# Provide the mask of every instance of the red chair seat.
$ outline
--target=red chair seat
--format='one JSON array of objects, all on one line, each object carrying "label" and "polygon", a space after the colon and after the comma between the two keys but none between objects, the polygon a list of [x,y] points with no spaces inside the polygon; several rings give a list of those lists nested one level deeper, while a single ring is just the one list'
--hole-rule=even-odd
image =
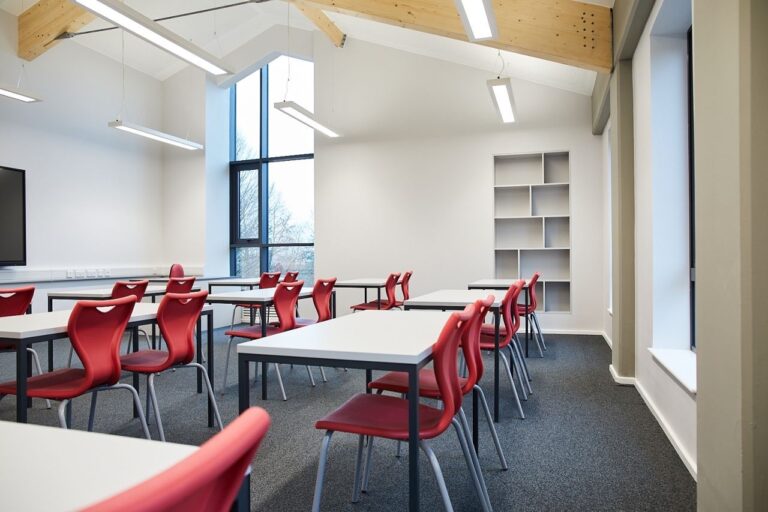
[{"label": "red chair seat", "polygon": [[[404,372],[390,372],[369,384],[369,388],[400,393],[407,393],[409,388],[408,383],[408,374]],[[419,393],[421,397],[439,399],[440,395],[435,373],[433,369],[424,369],[419,372]],[[459,377],[460,384],[463,390],[466,383],[467,379]]]},{"label": "red chair seat", "polygon": [[[234,330],[229,330],[225,332],[225,336],[238,337],[252,339],[260,339],[262,336],[262,329],[260,325],[253,326],[250,326]],[[267,336],[281,332],[278,327],[268,326],[266,332]]]},{"label": "red chair seat", "polygon": [[363,303],[351,306],[351,309],[356,310],[374,310],[383,309],[381,310],[387,309],[387,302],[383,301],[374,300],[366,303]]},{"label": "red chair seat", "polygon": [[244,304],[240,303],[242,304],[236,304],[233,306],[238,307],[250,309],[259,309],[263,306],[260,304]]},{"label": "red chair seat", "polygon": [[16,347],[17,346],[11,343],[0,343],[0,351],[15,351]]},{"label": "red chair seat", "polygon": [[[86,377],[84,369],[67,368],[29,377],[27,381],[27,396],[34,398],[42,398],[56,400],[70,399],[79,396],[84,381]],[[0,384],[0,394],[16,394],[16,381],[9,381]]]},{"label": "red chair seat", "polygon": [[[495,326],[492,324],[483,324],[481,327],[481,335],[488,335],[495,336]],[[506,336],[506,327],[501,323],[499,327],[499,332],[500,336]]]},{"label": "red chair seat", "polygon": [[151,350],[144,350],[132,353],[120,357],[121,366],[123,370],[132,372],[147,373],[154,373],[163,371],[169,367],[169,355],[167,351]]},{"label": "red chair seat", "polygon": [[536,310],[535,309],[530,307],[526,308],[527,307],[523,304],[518,304],[517,307],[518,314],[523,315],[527,313],[532,313]]},{"label": "red chair seat", "polygon": [[[404,441],[408,441],[408,401],[397,397],[371,394],[357,394],[337,409],[315,423],[317,429],[373,436]],[[427,405],[419,404],[419,427],[421,439],[428,438],[423,435],[425,430],[431,430],[436,436],[441,433],[434,430],[444,412]]]}]

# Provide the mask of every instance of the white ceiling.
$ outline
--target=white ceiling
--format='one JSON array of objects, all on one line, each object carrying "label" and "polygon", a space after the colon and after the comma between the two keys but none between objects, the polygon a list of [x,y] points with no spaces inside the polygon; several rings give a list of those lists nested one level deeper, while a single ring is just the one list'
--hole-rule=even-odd
[{"label": "white ceiling", "polygon": [[[278,24],[306,30],[315,30],[314,26],[295,8],[287,9],[288,4],[281,1],[270,1],[258,4],[250,4],[163,22],[165,26],[216,56],[223,57],[274,25]],[[497,50],[478,45],[330,12],[329,15],[349,37],[487,71],[491,76],[499,73],[502,65]],[[596,72],[509,52],[502,52],[505,75],[586,95],[591,94]],[[129,34],[125,34],[125,61],[127,65],[163,81],[184,68],[186,63]],[[153,19],[232,3],[236,0],[126,0],[126,4]],[[81,44],[118,61],[122,60],[122,31],[114,30],[98,34],[84,35],[59,44]],[[32,6],[35,0],[0,0],[0,8],[15,15]],[[97,19],[80,31],[103,28],[111,25]],[[612,0],[594,0],[594,3],[612,3]]]}]

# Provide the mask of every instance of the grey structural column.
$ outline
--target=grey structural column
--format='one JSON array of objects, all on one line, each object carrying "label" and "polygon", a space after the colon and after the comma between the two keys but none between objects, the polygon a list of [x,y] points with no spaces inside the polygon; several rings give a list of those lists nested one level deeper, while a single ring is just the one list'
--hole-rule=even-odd
[{"label": "grey structural column", "polygon": [[612,277],[613,295],[613,326],[612,373],[619,383],[624,378],[633,379],[635,374],[635,284],[634,155],[632,68],[631,59],[619,60],[615,66],[610,85],[612,167],[611,174],[612,222],[612,247],[613,273]]},{"label": "grey structural column", "polygon": [[768,30],[768,2],[764,0],[697,0],[693,2],[694,107],[697,282],[696,286],[698,507],[702,512],[759,511],[768,506],[768,139]]}]

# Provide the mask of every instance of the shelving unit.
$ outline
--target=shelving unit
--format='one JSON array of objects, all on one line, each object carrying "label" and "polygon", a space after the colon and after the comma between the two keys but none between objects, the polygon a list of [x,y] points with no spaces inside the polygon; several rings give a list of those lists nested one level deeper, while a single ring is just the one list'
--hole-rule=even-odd
[{"label": "shelving unit", "polygon": [[564,152],[496,156],[494,160],[494,186],[495,274],[497,278],[529,278],[536,270],[543,276],[535,288],[541,311],[547,313],[571,313],[571,298],[570,173],[569,152]]}]

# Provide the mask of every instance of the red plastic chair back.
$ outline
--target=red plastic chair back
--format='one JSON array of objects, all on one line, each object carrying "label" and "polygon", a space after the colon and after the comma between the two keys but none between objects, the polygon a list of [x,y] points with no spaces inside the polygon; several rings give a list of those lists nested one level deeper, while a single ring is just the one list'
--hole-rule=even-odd
[{"label": "red plastic chair back", "polygon": [[171,293],[164,295],[157,312],[157,321],[164,340],[168,347],[169,356],[166,362],[166,368],[177,364],[186,364],[192,361],[195,355],[194,336],[194,329],[198,318],[204,306],[208,292],[203,290],[198,292],[181,294]]},{"label": "red plastic chair back", "polygon": [[289,283],[297,281],[299,273],[300,272],[286,272],[284,277],[283,282]]},{"label": "red plastic chair back", "polygon": [[274,296],[274,307],[278,315],[279,327],[280,332],[294,329],[296,324],[295,315],[295,310],[299,295],[305,282],[303,281],[298,281],[291,283],[278,283]]},{"label": "red plastic chair back", "polygon": [[409,282],[412,275],[414,271],[406,271],[404,274],[400,283],[402,291],[404,301],[410,299],[409,286]]},{"label": "red plastic chair back", "polygon": [[15,316],[22,315],[26,313],[30,305],[35,291],[35,287],[31,286],[11,289],[4,289],[0,288],[0,317]]},{"label": "red plastic chair back", "polygon": [[281,272],[264,272],[261,276],[259,282],[259,288],[262,289],[272,288],[276,287],[279,282]]},{"label": "red plastic chair back", "polygon": [[332,315],[331,308],[331,296],[337,278],[333,278],[329,279],[318,279],[314,286],[312,295],[314,305],[318,315],[317,323],[322,322],[330,319]]},{"label": "red plastic chair back", "polygon": [[387,303],[381,307],[383,309],[390,309],[396,306],[396,286],[398,282],[400,275],[399,273],[391,273],[388,277],[385,283],[385,290],[387,298]]},{"label": "red plastic chair back", "polygon": [[268,413],[263,409],[254,407],[245,411],[223,430],[201,446],[199,450],[167,470],[123,492],[85,509],[84,512],[222,512],[229,511],[243,482],[244,475],[271,423]]},{"label": "red plastic chair back", "polygon": [[442,330],[437,341],[433,346],[433,363],[436,381],[443,404],[440,418],[432,429],[423,433],[427,437],[440,433],[449,427],[452,419],[461,405],[463,396],[459,381],[457,361],[457,354],[460,342],[464,332],[475,315],[475,307],[473,303],[460,312],[452,313]]},{"label": "red plastic chair back", "polygon": [[529,307],[529,311],[536,311],[537,307],[536,288],[536,284],[540,277],[540,273],[535,272],[532,277],[530,281],[529,288],[529,296],[530,302]]},{"label": "red plastic chair back", "polygon": [[181,264],[175,263],[170,267],[169,276],[171,278],[178,278],[183,277],[185,276],[185,272],[183,267]]},{"label": "red plastic chair back", "polygon": [[504,337],[500,341],[500,347],[505,347],[510,343],[511,339],[519,330],[521,323],[518,307],[518,299],[525,285],[525,280],[518,280],[510,286],[502,300],[502,317],[506,332]]},{"label": "red plastic chair back", "polygon": [[188,277],[176,278],[170,278],[167,284],[166,289],[166,293],[182,294],[186,294],[191,292],[196,279],[193,275]]},{"label": "red plastic chair back", "polygon": [[461,341],[461,347],[467,366],[467,379],[462,390],[462,394],[467,395],[482,378],[484,369],[480,344],[480,334],[483,321],[495,299],[494,295],[488,295],[486,299],[477,300],[474,304],[475,308],[475,313],[465,331]]},{"label": "red plastic chair back", "polygon": [[125,297],[103,301],[81,301],[76,303],[70,315],[67,329],[70,340],[76,353],[83,364],[85,375],[82,387],[76,392],[71,395],[76,396],[96,386],[116,384],[120,378],[121,368],[119,357],[120,342],[137,300],[133,294]]},{"label": "red plastic chair back", "polygon": [[111,294],[111,299],[117,299],[130,296],[136,296],[136,302],[140,302],[143,298],[149,283],[148,280],[140,280],[138,281],[117,281],[114,285]]}]

